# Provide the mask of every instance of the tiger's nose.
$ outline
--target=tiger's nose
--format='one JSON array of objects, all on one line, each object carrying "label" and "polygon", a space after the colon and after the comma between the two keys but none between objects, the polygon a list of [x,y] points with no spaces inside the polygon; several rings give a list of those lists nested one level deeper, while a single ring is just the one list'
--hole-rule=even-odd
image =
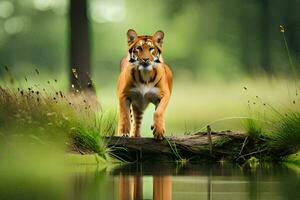
[{"label": "tiger's nose", "polygon": [[149,58],[142,58],[143,62],[147,63],[149,60]]}]

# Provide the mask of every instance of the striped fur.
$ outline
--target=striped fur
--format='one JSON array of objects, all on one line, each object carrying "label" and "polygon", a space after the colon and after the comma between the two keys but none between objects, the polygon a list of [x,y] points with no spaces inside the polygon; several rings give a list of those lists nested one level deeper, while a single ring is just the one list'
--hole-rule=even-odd
[{"label": "striped fur", "polygon": [[164,122],[164,112],[169,101],[172,89],[172,73],[168,65],[164,63],[162,56],[162,43],[164,35],[161,31],[156,32],[153,36],[138,36],[134,30],[130,29],[127,34],[128,38],[128,53],[127,57],[123,58],[120,64],[121,72],[118,81],[117,93],[119,100],[120,113],[118,133],[121,135],[128,135],[129,131],[131,137],[140,137],[140,130],[144,111],[150,102],[155,105],[156,109],[153,116],[153,134],[156,139],[163,139],[163,135],[165,131]]},{"label": "striped fur", "polygon": [[140,137],[140,131],[143,115],[143,111],[140,111],[139,108],[138,108],[134,106],[131,107],[132,116],[131,131],[130,135],[134,137]]}]

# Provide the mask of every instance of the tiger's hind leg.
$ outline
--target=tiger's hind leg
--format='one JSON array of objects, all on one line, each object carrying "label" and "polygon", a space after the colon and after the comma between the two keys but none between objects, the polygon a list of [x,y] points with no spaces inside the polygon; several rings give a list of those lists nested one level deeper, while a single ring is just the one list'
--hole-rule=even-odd
[{"label": "tiger's hind leg", "polygon": [[137,107],[132,105],[132,118],[133,122],[131,128],[131,132],[130,136],[133,137],[141,137],[140,132],[141,126],[143,115],[143,111],[142,111]]}]

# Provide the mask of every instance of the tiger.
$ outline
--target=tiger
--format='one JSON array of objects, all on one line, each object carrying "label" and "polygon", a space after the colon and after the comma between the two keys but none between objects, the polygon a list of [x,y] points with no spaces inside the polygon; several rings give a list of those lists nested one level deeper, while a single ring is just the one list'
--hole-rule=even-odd
[{"label": "tiger", "polygon": [[119,111],[118,134],[119,136],[132,137],[141,137],[140,130],[144,111],[150,103],[155,104],[155,110],[153,114],[153,123],[151,127],[155,139],[160,140],[164,140],[165,128],[164,114],[171,96],[173,80],[173,75],[171,69],[164,61],[162,54],[162,47],[164,36],[164,31],[156,31],[152,36],[146,35],[138,36],[135,30],[129,29],[127,33],[128,51],[127,56],[123,57],[120,63],[120,72],[117,84],[117,95],[119,102]]}]

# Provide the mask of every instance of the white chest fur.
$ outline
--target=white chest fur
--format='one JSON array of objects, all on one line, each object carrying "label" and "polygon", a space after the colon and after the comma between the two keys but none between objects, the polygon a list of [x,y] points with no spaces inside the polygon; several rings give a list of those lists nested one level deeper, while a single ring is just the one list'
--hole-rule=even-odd
[{"label": "white chest fur", "polygon": [[159,88],[155,87],[153,83],[149,83],[151,84],[138,84],[129,90],[129,96],[132,101],[132,104],[139,107],[143,110],[145,109],[150,102],[156,104],[159,99],[159,92],[160,92]]},{"label": "white chest fur", "polygon": [[145,96],[145,94],[151,93],[155,94],[159,92],[159,89],[156,87],[153,86],[155,85],[151,83],[149,84],[139,84],[132,88],[131,91],[134,92],[139,93],[144,96]]}]

